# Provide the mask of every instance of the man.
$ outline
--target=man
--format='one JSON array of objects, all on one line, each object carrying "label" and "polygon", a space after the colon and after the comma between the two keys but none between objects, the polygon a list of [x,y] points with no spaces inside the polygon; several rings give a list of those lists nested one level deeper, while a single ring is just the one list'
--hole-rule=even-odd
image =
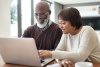
[{"label": "man", "polygon": [[37,20],[37,23],[36,24],[29,27],[24,31],[23,37],[32,38],[34,38],[36,43],[37,49],[39,50],[43,50],[41,49],[46,50],[54,50],[57,46],[59,42],[62,35],[62,32],[58,25],[53,22],[50,20],[50,16],[51,12],[49,6],[46,2],[42,1],[38,3],[37,3],[35,11],[35,13],[36,11],[35,16]]}]

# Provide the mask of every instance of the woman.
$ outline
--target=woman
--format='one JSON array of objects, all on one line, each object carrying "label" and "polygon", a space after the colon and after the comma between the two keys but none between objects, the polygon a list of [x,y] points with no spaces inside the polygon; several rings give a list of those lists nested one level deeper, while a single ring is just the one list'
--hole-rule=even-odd
[{"label": "woman", "polygon": [[76,62],[88,60],[89,61],[95,61],[100,62],[100,46],[98,38],[96,33],[93,29],[92,27],[88,26],[82,26],[81,16],[80,15],[79,11],[75,8],[66,8],[68,9],[64,9],[58,14],[59,24],[59,25],[63,32],[63,34],[59,44],[58,45],[55,51],[39,50],[40,56],[43,59],[50,58],[65,59],[69,59],[73,62],[75,63]]}]

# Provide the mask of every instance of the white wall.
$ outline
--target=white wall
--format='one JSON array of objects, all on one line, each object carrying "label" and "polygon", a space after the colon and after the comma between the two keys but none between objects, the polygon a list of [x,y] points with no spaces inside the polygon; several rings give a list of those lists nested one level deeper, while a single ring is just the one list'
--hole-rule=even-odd
[{"label": "white wall", "polygon": [[5,37],[8,36],[6,37],[10,36],[10,0],[0,0],[0,37]]},{"label": "white wall", "polygon": [[53,1],[60,3],[64,5],[72,4],[76,4],[87,3],[100,2],[100,0],[53,0]]},{"label": "white wall", "polygon": [[[56,23],[58,23],[58,16],[59,12],[63,9],[63,5],[60,4],[56,2],[54,2],[54,18]],[[51,11],[52,11],[52,10],[51,9]]]}]

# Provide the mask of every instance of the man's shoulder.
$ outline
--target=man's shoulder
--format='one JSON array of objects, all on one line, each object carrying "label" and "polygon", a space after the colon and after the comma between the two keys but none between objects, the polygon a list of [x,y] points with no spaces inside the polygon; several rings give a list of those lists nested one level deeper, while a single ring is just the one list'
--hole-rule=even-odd
[{"label": "man's shoulder", "polygon": [[52,22],[52,27],[51,25],[52,29],[54,29],[62,33],[61,29],[60,29],[58,24],[54,22]]},{"label": "man's shoulder", "polygon": [[27,29],[36,28],[38,26],[35,24],[32,25],[27,27]]},{"label": "man's shoulder", "polygon": [[52,21],[52,24],[57,25],[59,25],[57,23]]},{"label": "man's shoulder", "polygon": [[52,25],[56,27],[60,27],[59,26],[57,23],[53,22],[52,21]]}]

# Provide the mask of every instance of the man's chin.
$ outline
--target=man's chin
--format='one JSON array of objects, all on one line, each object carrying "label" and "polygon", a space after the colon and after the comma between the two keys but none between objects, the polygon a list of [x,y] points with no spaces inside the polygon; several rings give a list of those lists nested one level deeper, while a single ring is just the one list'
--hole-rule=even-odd
[{"label": "man's chin", "polygon": [[42,21],[38,23],[42,24],[45,22]]}]

